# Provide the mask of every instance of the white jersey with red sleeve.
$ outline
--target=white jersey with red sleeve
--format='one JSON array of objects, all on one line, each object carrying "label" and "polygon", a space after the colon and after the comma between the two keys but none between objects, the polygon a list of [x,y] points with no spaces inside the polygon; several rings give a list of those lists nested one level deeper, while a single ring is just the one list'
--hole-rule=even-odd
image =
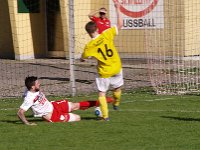
[{"label": "white jersey with red sleeve", "polygon": [[37,92],[33,92],[35,93],[28,91],[26,91],[24,95],[24,101],[20,107],[22,109],[26,111],[30,108],[32,108],[35,117],[42,117],[44,115],[48,114],[48,113],[53,111],[53,106],[51,102],[49,102],[43,93],[39,91]]}]

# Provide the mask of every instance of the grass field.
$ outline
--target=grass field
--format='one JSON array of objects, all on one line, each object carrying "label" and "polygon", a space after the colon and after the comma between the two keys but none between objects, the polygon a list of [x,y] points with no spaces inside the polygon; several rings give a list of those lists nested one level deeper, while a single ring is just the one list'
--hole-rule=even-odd
[{"label": "grass field", "polygon": [[[48,123],[31,116],[31,111],[27,112],[27,117],[29,121],[36,122],[38,126],[27,126],[22,124],[16,116],[17,109],[23,100],[19,99],[0,99],[0,150],[14,149],[27,150],[55,150],[118,150],[168,150],[181,150],[200,149],[200,97],[198,96],[187,95],[183,96],[159,96],[145,90],[141,90],[136,92],[124,93],[122,97],[122,103],[119,111],[113,111],[110,105],[110,121],[106,122],[96,121],[94,114],[94,109],[90,109],[76,112],[82,116],[81,122],[71,123]],[[78,101],[82,99],[94,98],[96,96],[93,95],[89,96],[84,96],[74,97],[73,100]],[[60,99],[60,97],[50,97],[49,100],[55,100]]]}]

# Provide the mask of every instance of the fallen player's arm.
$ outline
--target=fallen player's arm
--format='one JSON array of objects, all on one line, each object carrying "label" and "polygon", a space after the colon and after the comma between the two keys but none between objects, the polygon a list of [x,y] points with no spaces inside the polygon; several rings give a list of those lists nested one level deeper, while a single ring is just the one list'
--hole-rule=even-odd
[{"label": "fallen player's arm", "polygon": [[26,111],[20,108],[17,114],[20,120],[26,125],[38,125],[36,123],[32,123],[28,122],[28,121],[25,116],[24,114],[25,112]]}]

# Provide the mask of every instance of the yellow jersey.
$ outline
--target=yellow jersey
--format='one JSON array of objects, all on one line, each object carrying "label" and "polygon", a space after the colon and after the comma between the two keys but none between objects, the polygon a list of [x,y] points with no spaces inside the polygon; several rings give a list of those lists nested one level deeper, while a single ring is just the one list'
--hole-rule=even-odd
[{"label": "yellow jersey", "polygon": [[83,59],[87,58],[92,57],[96,58],[98,62],[98,66],[97,67],[98,73],[101,78],[106,78],[110,77],[119,73],[122,67],[121,62],[121,60],[117,51],[114,45],[114,37],[118,34],[118,30],[116,26],[114,26],[106,30],[100,34],[96,37],[91,40],[85,47],[82,56]]}]

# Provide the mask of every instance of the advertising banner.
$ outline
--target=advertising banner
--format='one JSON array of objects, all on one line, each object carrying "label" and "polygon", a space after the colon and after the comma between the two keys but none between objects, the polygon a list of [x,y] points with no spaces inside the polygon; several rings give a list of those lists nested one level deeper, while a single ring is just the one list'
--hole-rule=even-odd
[{"label": "advertising banner", "polygon": [[[120,9],[122,14],[123,22],[123,28],[121,29],[153,29],[164,28],[164,7],[163,0],[118,0],[118,1],[121,5]],[[113,0],[110,0],[110,18],[112,25],[117,23],[117,21],[115,9],[113,4]]]}]

